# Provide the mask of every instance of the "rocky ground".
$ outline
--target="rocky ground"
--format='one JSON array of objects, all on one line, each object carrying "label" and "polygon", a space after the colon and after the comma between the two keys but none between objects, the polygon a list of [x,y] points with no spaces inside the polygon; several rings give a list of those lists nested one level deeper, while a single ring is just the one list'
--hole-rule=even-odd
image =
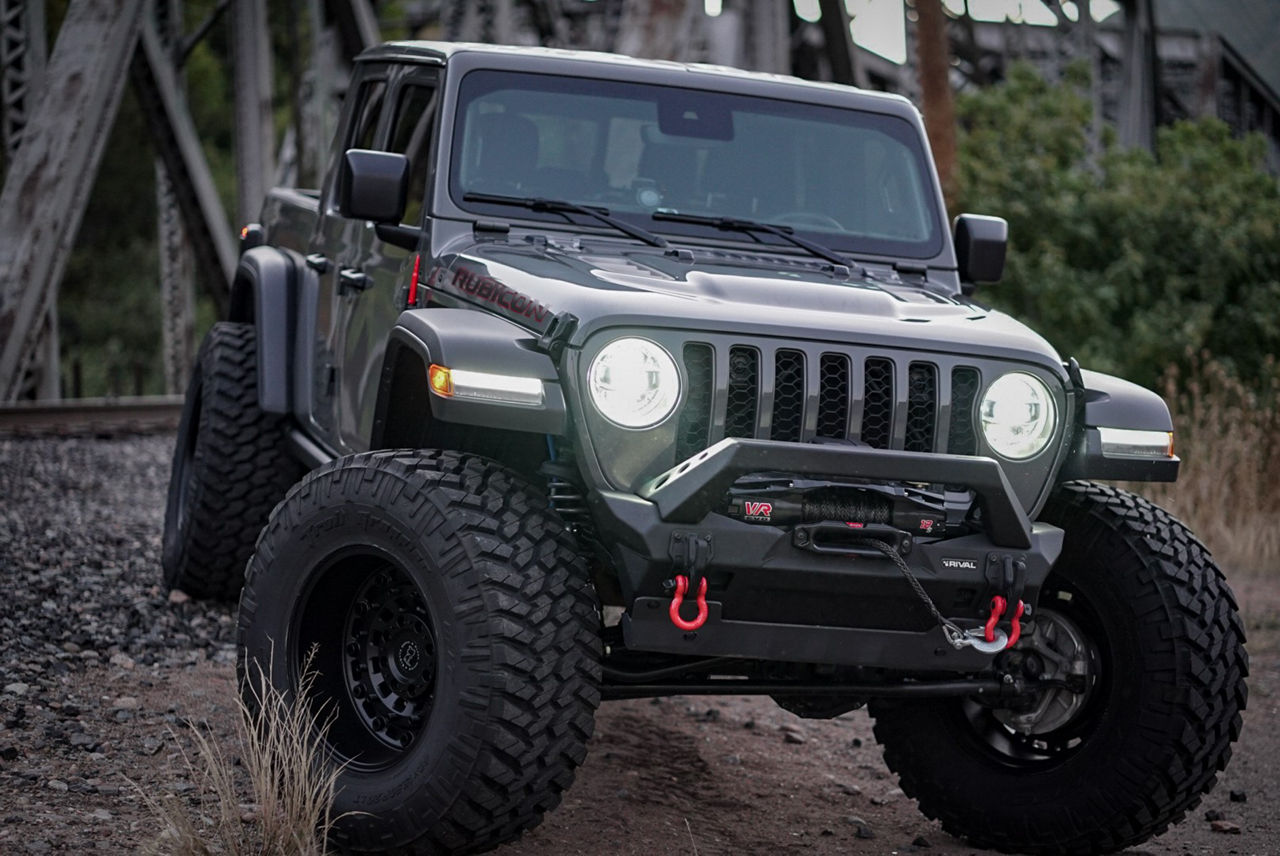
[{"label": "rocky ground", "polygon": [[[233,759],[237,749],[233,678],[233,610],[168,596],[159,584],[158,554],[171,437],[124,439],[0,440],[0,839],[0,854],[64,851],[134,852],[155,838],[160,826],[143,795],[193,797],[197,786],[184,757],[192,727],[212,736]],[[590,756],[563,805],[523,840],[498,851],[505,854],[697,854],[802,851],[809,853],[969,853],[973,850],[921,817],[884,767],[862,711],[826,722],[800,720],[761,698],[679,699],[609,703],[601,710]],[[1187,820],[1133,853],[1168,854],[1280,854],[1280,579],[1249,577],[1233,581],[1248,617],[1252,666],[1250,707],[1235,758],[1217,788]]]}]

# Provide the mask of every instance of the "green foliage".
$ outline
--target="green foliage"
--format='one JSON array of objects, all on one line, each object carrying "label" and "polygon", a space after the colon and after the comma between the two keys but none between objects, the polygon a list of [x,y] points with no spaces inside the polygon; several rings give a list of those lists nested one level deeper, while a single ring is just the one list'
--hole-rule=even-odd
[{"label": "green foliage", "polygon": [[958,209],[996,214],[1009,219],[1011,243],[1005,282],[984,291],[982,297],[1033,325],[1066,356],[1075,356],[1086,366],[1116,373],[1153,387],[1167,367],[1184,362],[1187,353],[1209,351],[1247,380],[1254,379],[1266,356],[1280,351],[1280,192],[1275,178],[1264,172],[1265,141],[1257,135],[1235,140],[1225,125],[1213,119],[1179,123],[1159,130],[1155,154],[1121,148],[1105,138],[1096,154],[1090,152],[1087,76],[1074,68],[1062,84],[1050,85],[1027,66],[1015,66],[1004,84],[959,98]]}]

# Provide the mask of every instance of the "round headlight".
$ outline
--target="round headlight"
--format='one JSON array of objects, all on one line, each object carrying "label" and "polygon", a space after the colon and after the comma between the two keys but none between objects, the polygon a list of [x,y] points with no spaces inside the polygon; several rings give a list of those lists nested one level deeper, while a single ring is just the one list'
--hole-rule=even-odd
[{"label": "round headlight", "polygon": [[674,360],[662,347],[649,340],[637,338],[620,338],[605,346],[592,361],[588,374],[588,385],[593,403],[605,418],[622,427],[636,429],[652,427],[667,418],[675,409],[680,393],[679,375]]},{"label": "round headlight", "polygon": [[1016,372],[1003,375],[990,385],[980,404],[980,420],[985,440],[993,451],[1007,459],[1022,460],[1037,455],[1050,443],[1056,426],[1056,407],[1050,391],[1042,381],[1028,373]]}]

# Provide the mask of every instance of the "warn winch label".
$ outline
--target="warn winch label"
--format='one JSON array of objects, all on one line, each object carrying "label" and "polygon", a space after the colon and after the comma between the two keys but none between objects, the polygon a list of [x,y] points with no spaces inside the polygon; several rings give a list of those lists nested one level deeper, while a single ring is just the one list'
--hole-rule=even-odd
[{"label": "warn winch label", "polygon": [[942,567],[949,569],[978,571],[978,562],[973,559],[943,558],[941,561]]}]

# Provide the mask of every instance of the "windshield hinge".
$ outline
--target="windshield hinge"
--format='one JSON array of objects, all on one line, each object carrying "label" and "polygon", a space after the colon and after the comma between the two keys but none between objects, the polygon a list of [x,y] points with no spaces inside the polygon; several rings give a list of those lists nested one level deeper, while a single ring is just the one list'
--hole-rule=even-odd
[{"label": "windshield hinge", "polygon": [[536,349],[549,355],[554,361],[558,361],[568,340],[577,328],[580,319],[568,311],[563,311],[553,317],[544,331],[535,342]]}]

